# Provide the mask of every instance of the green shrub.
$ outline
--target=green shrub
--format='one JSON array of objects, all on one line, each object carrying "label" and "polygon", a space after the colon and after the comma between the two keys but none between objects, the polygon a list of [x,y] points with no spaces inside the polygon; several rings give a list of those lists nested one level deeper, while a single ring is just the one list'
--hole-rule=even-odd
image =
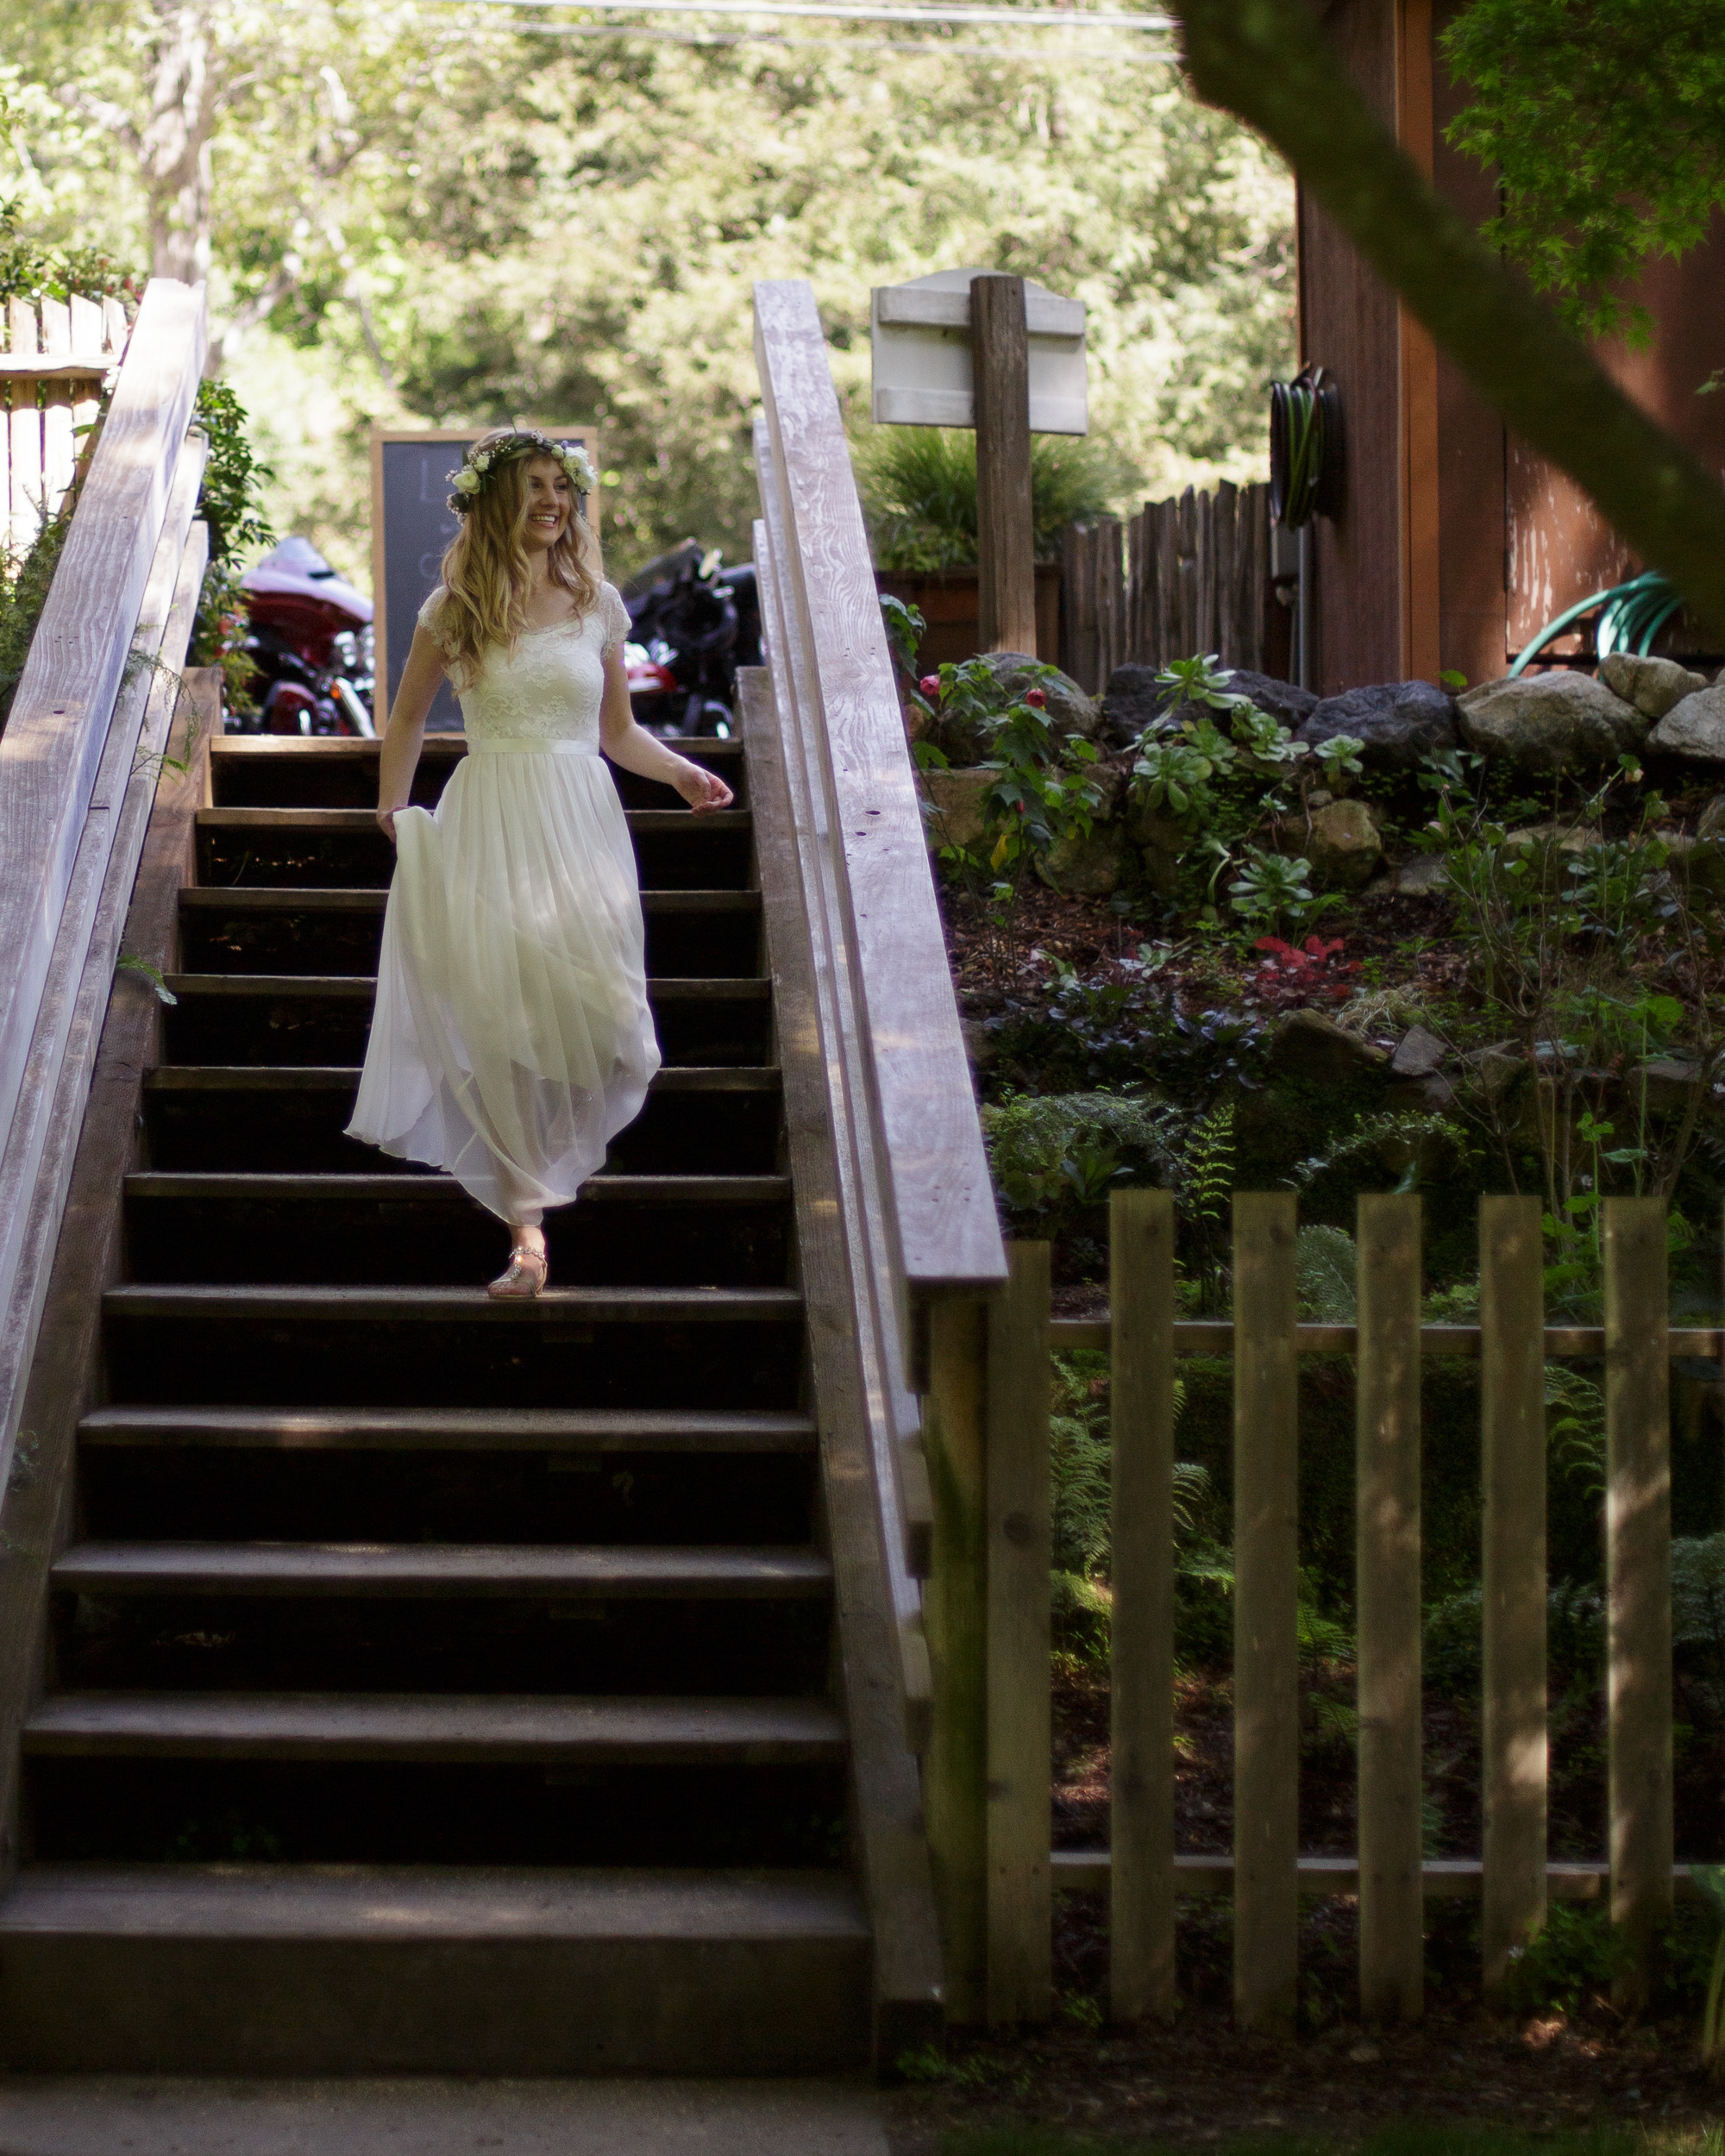
[{"label": "green shrub", "polygon": [[[854,463],[879,567],[888,571],[919,572],[973,565],[977,558],[976,451],[973,430],[884,425],[864,435],[854,451]],[[1136,476],[1110,448],[1089,437],[1035,435],[1031,446],[1033,542],[1038,560],[1056,557],[1062,528],[1107,512],[1113,500],[1131,489]]]},{"label": "green shrub", "polygon": [[1120,1182],[1164,1186],[1176,1171],[1180,1156],[1178,1115],[1157,1098],[1146,1093],[1117,1094],[1097,1091],[1041,1096],[1014,1095],[982,1110],[984,1134],[995,1179],[1010,1207],[1018,1213],[1040,1213],[1064,1199],[1087,1200],[1095,1183],[1095,1155],[1101,1150],[1111,1154],[1121,1172]]}]

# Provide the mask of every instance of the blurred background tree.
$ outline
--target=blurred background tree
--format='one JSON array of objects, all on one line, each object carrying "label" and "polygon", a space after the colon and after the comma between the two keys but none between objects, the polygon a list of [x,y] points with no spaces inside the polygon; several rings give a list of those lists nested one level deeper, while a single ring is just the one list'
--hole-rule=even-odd
[{"label": "blurred background tree", "polygon": [[1082,47],[1033,62],[941,50],[978,32],[932,33],[929,51],[880,50],[880,26],[816,26],[810,42],[694,41],[675,34],[612,36],[549,15],[536,33],[512,9],[396,0],[0,0],[0,81],[14,109],[0,191],[46,239],[95,242],[166,273],[210,275],[219,366],[251,412],[260,453],[277,473],[267,508],[278,530],[307,531],[347,573],[367,583],[368,425],[596,418],[605,429],[605,537],[621,570],[689,533],[743,556],[753,509],[750,284],[759,277],[807,276],[815,284],[850,417],[867,414],[869,288],[966,262],[1023,273],[1090,307],[1093,420],[1125,506],[1144,491],[1262,475],[1264,383],[1292,363],[1291,185],[1276,160],[1245,128],[1191,99],[1173,69]]}]

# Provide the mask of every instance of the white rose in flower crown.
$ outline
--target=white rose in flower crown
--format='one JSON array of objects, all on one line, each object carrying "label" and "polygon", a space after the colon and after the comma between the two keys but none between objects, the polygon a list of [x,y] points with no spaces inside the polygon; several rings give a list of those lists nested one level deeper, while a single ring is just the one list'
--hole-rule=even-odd
[{"label": "white rose in flower crown", "polygon": [[464,467],[457,472],[448,476],[458,491],[466,495],[471,496],[479,492],[482,481],[481,471],[471,467]]},{"label": "white rose in flower crown", "polygon": [[598,475],[584,448],[578,445],[568,445],[561,451],[560,461],[572,485],[580,492],[591,492],[597,486]]}]

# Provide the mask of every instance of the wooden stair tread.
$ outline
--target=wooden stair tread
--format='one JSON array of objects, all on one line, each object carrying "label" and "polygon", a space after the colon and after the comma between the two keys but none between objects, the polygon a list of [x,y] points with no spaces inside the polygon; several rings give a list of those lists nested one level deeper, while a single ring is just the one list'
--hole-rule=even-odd
[{"label": "wooden stair tread", "polygon": [[[341,912],[383,913],[388,897],[387,889],[370,887],[254,887],[186,886],[179,895],[182,912]],[[760,912],[762,901],[759,891],[722,888],[644,889],[640,893],[643,911],[654,913]]]},{"label": "wooden stair tread", "polygon": [[136,1594],[351,1596],[505,1595],[558,1599],[784,1599],[820,1597],[831,1590],[831,1565],[812,1549],[735,1546],[442,1545],[319,1542],[84,1542],[68,1548],[52,1568],[52,1584],[60,1591],[95,1595]]},{"label": "wooden stair tread", "polygon": [[[127,1196],[141,1200],[213,1199],[278,1203],[288,1201],[430,1202],[470,1206],[471,1200],[452,1176],[439,1171],[405,1174],[154,1170],[133,1172],[124,1179]],[[773,1175],[737,1176],[616,1174],[597,1175],[582,1187],[577,1203],[757,1205],[788,1202],[792,1188],[789,1176]]]},{"label": "wooden stair tread", "polygon": [[[200,996],[230,998],[253,997],[357,1000],[373,998],[377,986],[373,974],[285,975],[197,972],[168,974],[164,981],[169,992],[182,1000]],[[646,983],[649,1001],[765,1001],[771,996],[772,982],[765,976],[708,977],[648,976]]]},{"label": "wooden stair tread", "polygon": [[437,1322],[535,1323],[555,1326],[581,1323],[788,1322],[800,1318],[804,1305],[797,1289],[771,1287],[700,1288],[552,1288],[537,1298],[491,1298],[482,1287],[373,1287],[122,1284],[105,1291],[103,1307],[110,1317],[160,1319],[221,1317],[265,1321],[289,1319]]},{"label": "wooden stair tread", "polygon": [[[144,1074],[147,1091],[261,1090],[335,1090],[356,1088],[361,1074],[360,1065],[166,1064]],[[774,1065],[683,1065],[662,1067],[650,1082],[649,1092],[779,1092],[782,1073]]]},{"label": "wooden stair tread", "polygon": [[[307,834],[379,834],[374,811],[371,808],[286,807],[200,807],[196,813],[199,830],[278,830]],[[626,809],[623,812],[631,832],[658,833],[675,828],[715,832],[743,831],[750,828],[752,818],[747,808],[707,812],[696,818],[688,809]]]},{"label": "wooden stair tread", "polygon": [[160,1936],[172,1941],[189,1938],[499,1940],[535,1935],[704,1940],[816,1937],[866,1940],[867,1921],[853,1885],[842,1876],[809,1871],[716,1871],[676,1869],[559,1870],[524,1867],[350,1866],[249,1863],[202,1865],[85,1863],[32,1865],[21,1871],[0,1902],[0,1937],[32,1934]]},{"label": "wooden stair tread", "polygon": [[93,1409],[79,1423],[80,1443],[116,1447],[185,1445],[279,1450],[448,1450],[596,1452],[808,1452],[815,1447],[816,1430],[812,1417],[794,1412],[586,1408],[280,1408],[111,1406]]},{"label": "wooden stair tread", "polygon": [[29,1716],[21,1736],[25,1752],[36,1757],[188,1757],[265,1759],[529,1763],[630,1765],[820,1764],[844,1756],[845,1725],[831,1706],[819,1700],[420,1694],[88,1692],[52,1695]]},{"label": "wooden stair tread", "polygon": [[[378,760],[382,739],[348,736],[310,736],[236,734],[216,735],[209,743],[212,758],[302,758],[319,760]],[[466,755],[467,745],[464,730],[427,732],[423,742],[423,755],[454,761]],[[741,759],[745,746],[740,737],[701,736],[680,738],[679,746],[719,758]]]}]

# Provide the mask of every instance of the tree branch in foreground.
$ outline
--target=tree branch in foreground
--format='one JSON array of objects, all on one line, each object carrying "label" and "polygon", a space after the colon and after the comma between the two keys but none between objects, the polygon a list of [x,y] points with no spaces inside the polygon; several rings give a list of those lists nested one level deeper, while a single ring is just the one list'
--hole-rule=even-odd
[{"label": "tree branch in foreground", "polygon": [[1725,494],[1697,462],[1614,385],[1594,356],[1469,229],[1396,144],[1346,72],[1305,0],[1181,0],[1179,9],[1190,78],[1201,97],[1233,113],[1274,144],[1360,252],[1516,432],[1580,484],[1628,543],[1672,580],[1695,615],[1713,632],[1725,636]]}]

